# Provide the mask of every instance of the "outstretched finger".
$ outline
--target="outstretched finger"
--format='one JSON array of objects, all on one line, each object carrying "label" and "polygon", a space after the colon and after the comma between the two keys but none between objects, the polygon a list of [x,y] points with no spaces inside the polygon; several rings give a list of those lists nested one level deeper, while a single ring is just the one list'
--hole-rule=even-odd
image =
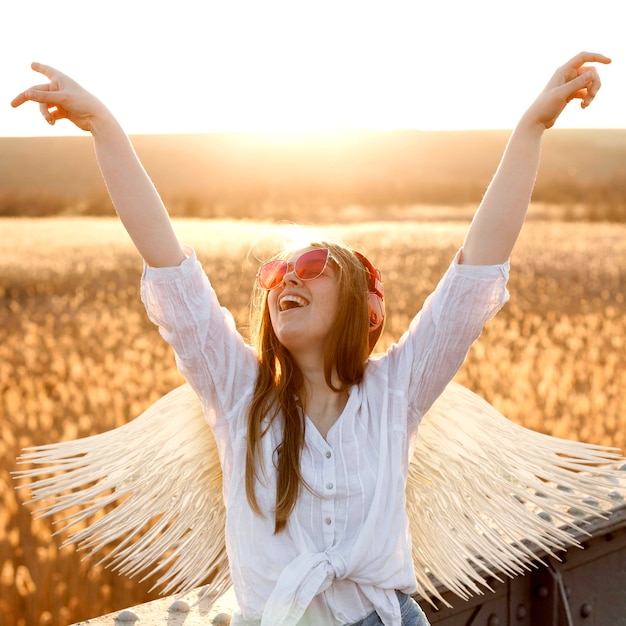
[{"label": "outstretched finger", "polygon": [[30,88],[21,93],[17,96],[11,101],[11,106],[15,107],[19,106],[25,102],[32,100],[36,100],[36,98],[32,97],[35,94],[45,91],[49,91],[51,85],[47,84],[43,84],[41,85],[37,85]]},{"label": "outstretched finger", "polygon": [[49,85],[39,85],[41,86],[33,87],[28,89],[17,97],[16,100],[20,99],[23,101],[32,101],[50,105],[58,103],[60,98],[60,90]]},{"label": "outstretched finger", "polygon": [[35,71],[45,75],[48,78],[52,80],[53,78],[64,75],[60,71],[51,66],[43,64],[36,62],[31,63],[31,68]]},{"label": "outstretched finger", "polygon": [[575,69],[579,68],[586,63],[599,63],[608,64],[612,62],[610,58],[602,54],[583,51],[571,58],[564,66]]}]

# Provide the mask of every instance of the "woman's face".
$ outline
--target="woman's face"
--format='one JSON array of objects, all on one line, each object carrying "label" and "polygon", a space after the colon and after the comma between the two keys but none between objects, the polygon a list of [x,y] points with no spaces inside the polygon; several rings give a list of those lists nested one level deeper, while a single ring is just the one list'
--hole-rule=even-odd
[{"label": "woman's face", "polygon": [[323,356],[326,340],[336,316],[338,307],[338,282],[340,269],[333,260],[329,259],[324,271],[316,278],[309,280],[301,280],[294,271],[294,264],[302,254],[316,248],[308,247],[295,252],[288,260],[288,270],[280,284],[268,293],[267,301],[271,323],[278,340],[297,358],[308,353]]}]

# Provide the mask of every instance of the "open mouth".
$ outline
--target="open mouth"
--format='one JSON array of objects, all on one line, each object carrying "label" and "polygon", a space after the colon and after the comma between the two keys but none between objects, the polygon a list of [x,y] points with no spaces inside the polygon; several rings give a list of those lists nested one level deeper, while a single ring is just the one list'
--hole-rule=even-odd
[{"label": "open mouth", "polygon": [[279,309],[281,312],[294,309],[303,307],[308,304],[306,300],[300,297],[295,295],[287,294],[280,299],[279,305]]}]

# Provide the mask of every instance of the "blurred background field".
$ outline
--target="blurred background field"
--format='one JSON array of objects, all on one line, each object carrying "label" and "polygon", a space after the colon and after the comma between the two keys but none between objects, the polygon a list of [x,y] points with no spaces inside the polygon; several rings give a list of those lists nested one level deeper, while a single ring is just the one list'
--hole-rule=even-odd
[{"label": "blurred background field", "polygon": [[[29,507],[22,504],[27,492],[16,492],[10,475],[21,448],[103,432],[133,418],[160,396],[182,382],[171,353],[145,315],[138,294],[141,263],[121,226],[112,218],[0,219],[3,244],[0,248],[0,428],[0,622],[6,626],[64,625],[142,602],[157,596],[148,590],[152,582],[130,581],[100,567],[94,559],[83,563],[72,548],[58,550],[63,537],[53,537],[50,521],[33,519]],[[512,259],[511,300],[489,324],[456,379],[485,397],[511,419],[526,426],[558,436],[626,448],[626,415],[622,407],[626,385],[626,224],[567,223],[535,219],[527,224]],[[397,340],[460,246],[469,220],[466,209],[446,209],[450,221],[384,220],[324,225],[324,232],[361,248],[383,270],[389,314],[380,349]],[[181,239],[194,246],[209,272],[222,303],[232,311],[245,335],[250,291],[257,267],[253,252],[277,230],[270,221],[178,219],[175,224]]]},{"label": "blurred background field", "polygon": [[[378,219],[381,214],[407,218],[416,207],[476,206],[496,168],[509,135],[508,130],[424,131],[413,130],[355,131],[331,133],[267,134],[223,133],[176,135],[141,135],[133,137],[133,144],[174,217],[281,219],[322,222],[351,221],[357,208],[361,217]],[[0,216],[114,215],[98,171],[90,136],[60,137],[0,138]],[[542,217],[561,220],[626,221],[626,129],[554,129],[544,137],[542,162],[534,194],[534,202],[552,210],[543,210]]]}]

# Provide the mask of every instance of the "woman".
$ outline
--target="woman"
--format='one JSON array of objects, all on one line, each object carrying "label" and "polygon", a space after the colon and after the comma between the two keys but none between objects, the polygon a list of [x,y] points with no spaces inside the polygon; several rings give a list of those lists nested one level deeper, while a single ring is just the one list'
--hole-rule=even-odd
[{"label": "woman", "polygon": [[174,349],[179,368],[198,396],[217,443],[222,466],[228,556],[239,607],[233,624],[292,625],[382,624],[392,626],[428,624],[411,595],[416,592],[405,498],[408,464],[416,444],[420,420],[454,376],[483,327],[507,300],[508,259],[524,220],[537,171],[543,132],[552,126],[569,101],[577,98],[585,109],[601,88],[597,69],[586,63],[610,63],[604,55],[582,52],[559,68],[514,129],[502,160],[452,264],[400,341],[379,358],[370,358],[384,320],[384,295],[380,274],[364,256],[336,242],[318,241],[298,245],[261,267],[257,279],[263,294],[255,349],[245,344],[228,312],[222,309],[193,251],[179,243],[164,205],[133,151],[130,141],[107,108],[70,78],[48,66],[33,64],[50,82],[27,89],[13,100],[13,107],[34,100],[49,124],[65,117],[93,135],[97,157],[116,210],[146,264],[141,293],[149,315]]}]

